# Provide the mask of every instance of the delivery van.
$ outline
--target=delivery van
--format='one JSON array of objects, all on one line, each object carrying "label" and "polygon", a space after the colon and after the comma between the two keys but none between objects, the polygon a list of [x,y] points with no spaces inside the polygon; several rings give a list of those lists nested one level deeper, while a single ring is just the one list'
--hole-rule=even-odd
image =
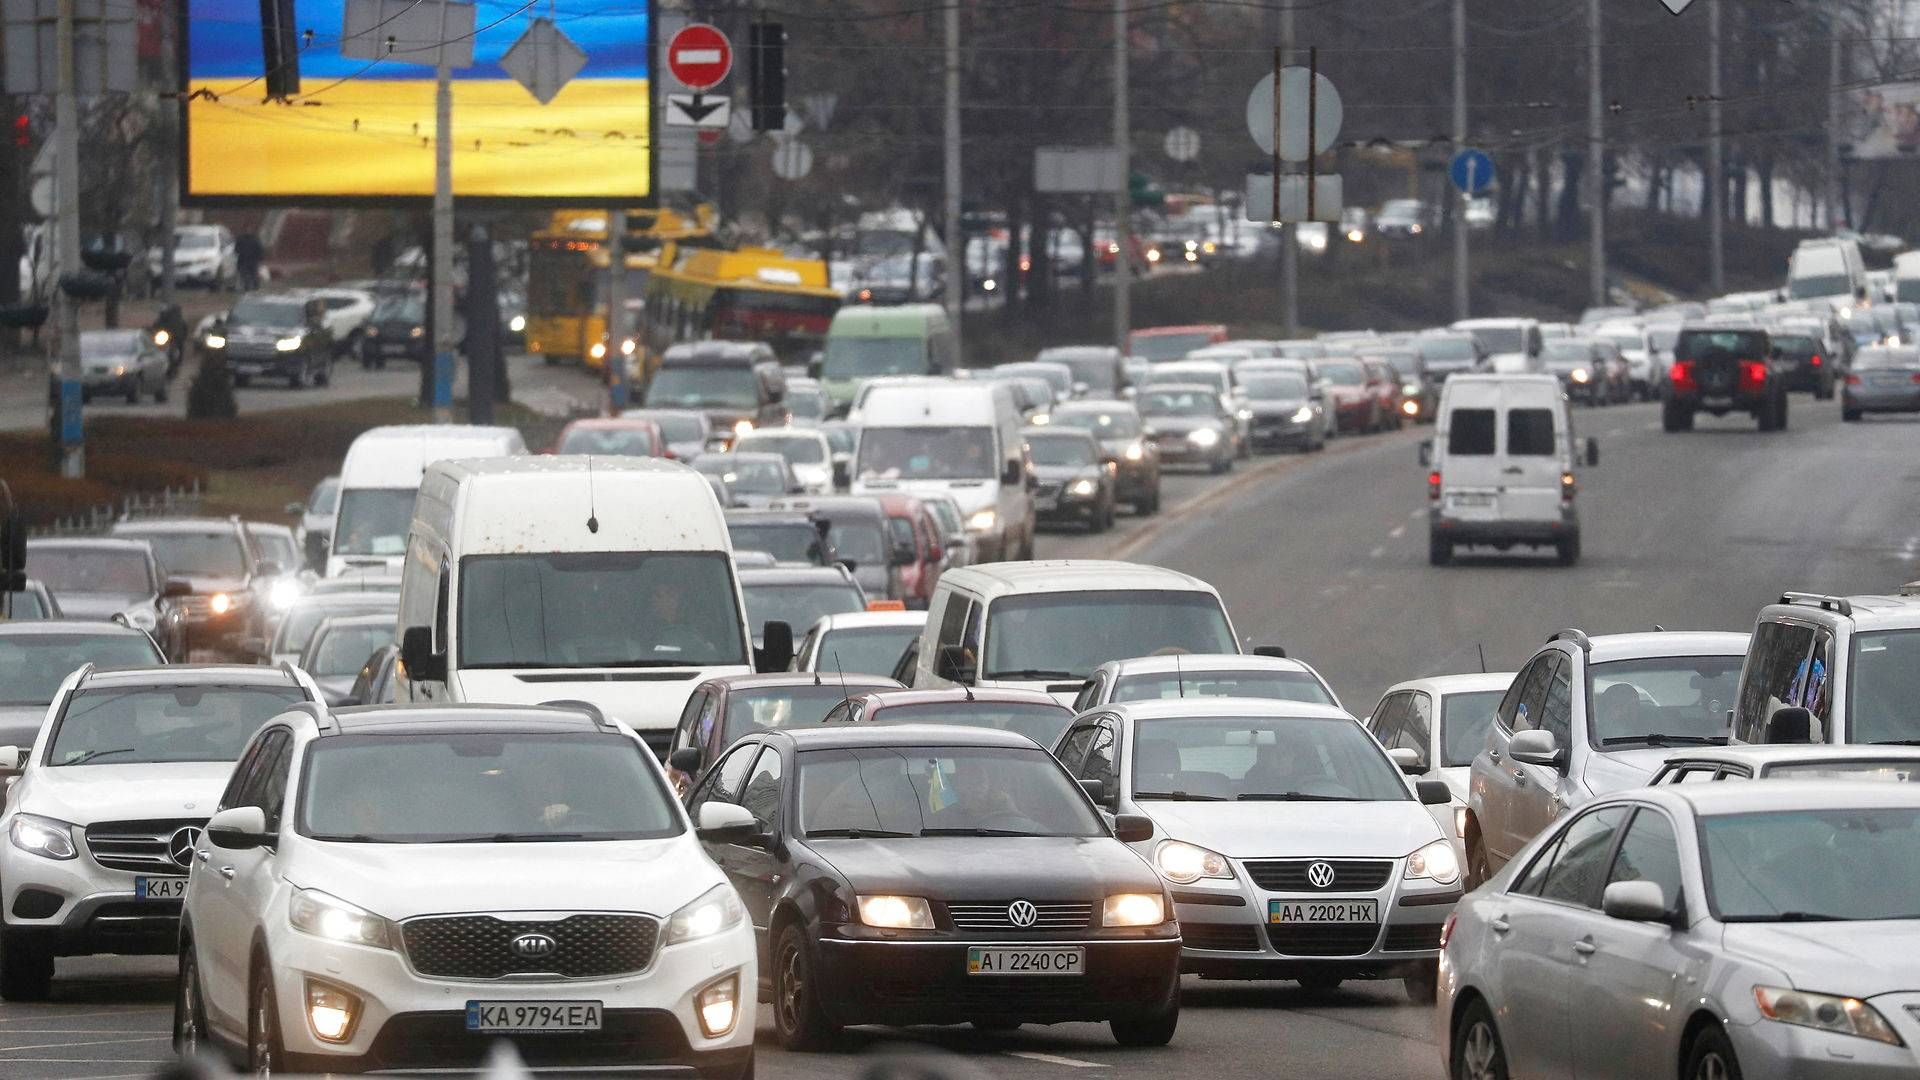
[{"label": "delivery van", "polygon": [[950,495],[962,509],[978,561],[1031,558],[1034,537],[1033,478],[1026,454],[1021,415],[1006,383],[950,380],[919,380],[878,387],[864,397],[861,409],[861,430],[850,470],[853,495],[901,493],[918,496]]},{"label": "delivery van", "polygon": [[399,572],[416,495],[427,465],[442,459],[521,455],[528,453],[522,435],[513,427],[424,424],[377,427],[360,434],[349,447],[341,469],[338,507],[328,548],[325,573],[330,577],[351,571]]},{"label": "delivery van", "polygon": [[[1457,546],[1480,543],[1504,551],[1518,545],[1553,548],[1562,566],[1577,562],[1582,547],[1576,506],[1577,483],[1575,437],[1565,394],[1556,375],[1508,375],[1456,375],[1443,384],[1434,437],[1420,446],[1421,461],[1429,468],[1428,487],[1431,564],[1449,563]],[[1598,446],[1587,440],[1583,464],[1598,465]]]},{"label": "delivery van", "polygon": [[839,309],[829,327],[825,347],[812,372],[820,381],[829,398],[829,415],[846,415],[862,381],[883,376],[952,374],[959,363],[957,338],[945,309],[937,304],[924,303],[893,306],[850,306]]}]

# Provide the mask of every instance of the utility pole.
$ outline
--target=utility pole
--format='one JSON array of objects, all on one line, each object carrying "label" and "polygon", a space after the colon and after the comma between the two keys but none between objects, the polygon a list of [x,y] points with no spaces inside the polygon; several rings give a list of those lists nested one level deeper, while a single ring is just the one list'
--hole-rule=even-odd
[{"label": "utility pole", "polygon": [[[1455,153],[1468,149],[1466,28],[1465,0],[1454,0],[1452,16],[1453,56],[1453,102],[1452,133]],[[1454,314],[1456,319],[1470,318],[1470,277],[1469,230],[1465,214],[1465,204],[1471,195],[1459,197],[1460,212],[1453,215],[1454,247]],[[1335,234],[1331,242],[1339,242],[1341,238]]]},{"label": "utility pole", "polygon": [[451,164],[452,144],[451,121],[451,70],[446,50],[448,13],[452,4],[442,2],[436,68],[435,186],[432,204],[432,309],[434,336],[432,403],[436,422],[451,423],[452,386],[454,379],[454,351],[458,343],[454,328],[453,277],[454,217]]},{"label": "utility pole", "polygon": [[1115,206],[1115,232],[1118,249],[1115,260],[1114,283],[1114,334],[1116,346],[1124,352],[1127,348],[1131,325],[1130,294],[1131,272],[1130,110],[1128,97],[1129,59],[1128,19],[1129,11],[1128,0],[1114,0],[1114,89],[1113,138],[1120,164]]},{"label": "utility pole", "polygon": [[[955,337],[958,362],[965,367],[964,340],[962,334],[965,297],[970,276],[966,262],[966,250],[962,218],[960,15],[960,0],[947,0],[944,13],[945,29],[944,176],[946,265],[944,287],[946,304]],[[1008,282],[1010,290],[1017,283]]]},{"label": "utility pole", "polygon": [[[1289,339],[1299,335],[1297,226],[1288,221],[1280,226],[1279,241],[1280,245],[1283,335]],[[1294,12],[1291,2],[1281,5],[1279,33],[1282,52],[1289,60],[1294,41]],[[1282,182],[1276,158],[1276,169],[1273,181],[1277,192]],[[1336,239],[1329,229],[1330,244]]]},{"label": "utility pole", "polygon": [[1841,99],[1840,89],[1843,71],[1839,18],[1838,12],[1828,15],[1829,51],[1829,72],[1828,119],[1826,135],[1826,167],[1828,216],[1827,229],[1836,229],[1845,224],[1849,215],[1843,204],[1842,167],[1840,155]]},{"label": "utility pole", "polygon": [[[175,231],[179,197],[178,170],[162,169],[160,218],[162,260],[159,287],[159,298],[163,309],[176,303]],[[160,10],[162,55],[159,59],[163,87],[172,90],[178,86],[178,36],[181,32],[180,7],[175,5]],[[163,102],[158,110],[164,143],[170,153],[177,155],[183,153],[177,109]],[[169,343],[184,350],[186,343]]]},{"label": "utility pole", "polygon": [[85,476],[84,445],[78,428],[82,377],[78,301],[59,286],[59,277],[81,272],[79,126],[75,84],[75,0],[58,0],[56,31],[57,44],[55,110],[55,188],[57,200],[57,272],[53,297],[58,310],[59,371],[61,384],[59,405],[62,476],[73,478]]},{"label": "utility pole", "polygon": [[1602,306],[1608,303],[1605,221],[1607,194],[1605,190],[1604,147],[1604,114],[1602,94],[1602,15],[1601,0],[1589,0],[1588,88],[1589,104],[1588,150],[1586,168],[1590,205],[1590,287],[1593,306]]},{"label": "utility pole", "polygon": [[[630,392],[627,367],[629,357],[625,350],[627,327],[625,317],[626,274],[625,267],[625,239],[627,231],[627,211],[622,208],[609,209],[607,220],[607,252],[609,257],[607,298],[608,306],[607,327],[608,341],[605,359],[608,366],[609,399],[613,416],[617,416],[629,404]],[[639,343],[635,342],[635,355],[639,355]]]},{"label": "utility pole", "polygon": [[1707,0],[1709,37],[1709,142],[1707,207],[1709,212],[1710,241],[1709,248],[1709,290],[1717,296],[1725,293],[1724,252],[1725,183],[1723,172],[1720,37],[1721,0]]}]

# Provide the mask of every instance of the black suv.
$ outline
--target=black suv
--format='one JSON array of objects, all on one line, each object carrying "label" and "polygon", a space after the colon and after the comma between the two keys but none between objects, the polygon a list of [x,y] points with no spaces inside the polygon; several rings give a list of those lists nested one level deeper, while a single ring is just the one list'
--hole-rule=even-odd
[{"label": "black suv", "polygon": [[704,411],[715,433],[730,442],[735,436],[757,428],[785,426],[790,417],[784,403],[785,377],[774,350],[764,343],[714,340],[674,345],[664,353],[645,390],[642,404],[646,407]]},{"label": "black suv", "polygon": [[329,384],[335,352],[333,336],[324,323],[325,304],[321,299],[283,294],[251,294],[242,298],[204,338],[208,351],[225,353],[236,386],[245,386],[255,377],[285,378],[290,388]]},{"label": "black suv", "polygon": [[1787,382],[1794,365],[1775,350],[1767,332],[1758,328],[1684,328],[1677,338],[1663,402],[1663,425],[1667,432],[1691,431],[1697,413],[1704,411],[1719,417],[1737,411],[1752,414],[1763,432],[1785,429],[1788,417]]},{"label": "black suv", "polygon": [[1817,400],[1831,400],[1834,395],[1839,372],[1830,353],[1812,334],[1787,332],[1772,335],[1771,343],[1779,359],[1787,363],[1785,378],[1788,391],[1811,392]]}]

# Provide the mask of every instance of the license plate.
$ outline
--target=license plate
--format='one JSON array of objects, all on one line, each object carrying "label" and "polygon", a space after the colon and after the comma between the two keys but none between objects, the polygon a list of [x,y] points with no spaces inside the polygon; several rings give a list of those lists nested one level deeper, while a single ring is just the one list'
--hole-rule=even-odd
[{"label": "license plate", "polygon": [[967,948],[967,969],[969,975],[1008,975],[1075,976],[1084,974],[1084,949],[1080,947],[1038,948],[976,946]]},{"label": "license plate", "polygon": [[602,1025],[602,1003],[598,1001],[487,1001],[471,1000],[466,1003],[466,1030],[480,1032],[598,1031]]},{"label": "license plate", "polygon": [[397,343],[389,343],[381,345],[381,352],[386,355],[396,355],[405,354],[408,349],[408,345]]},{"label": "license plate", "polygon": [[183,899],[188,880],[186,877],[135,877],[135,895],[141,899]]},{"label": "license plate", "polygon": [[1494,498],[1491,494],[1479,493],[1457,493],[1447,496],[1448,506],[1453,509],[1474,508],[1487,508],[1493,506]]},{"label": "license plate", "polygon": [[1306,902],[1269,900],[1269,924],[1319,924],[1378,923],[1378,901],[1373,899],[1355,899],[1351,900]]},{"label": "license plate", "polygon": [[1710,405],[1730,405],[1732,400],[1730,395],[1720,394],[1708,394],[1703,396],[1703,404]]},{"label": "license plate", "polygon": [[1043,511],[1050,511],[1056,508],[1059,501],[1057,497],[1052,497],[1036,496],[1034,502],[1036,510]]}]

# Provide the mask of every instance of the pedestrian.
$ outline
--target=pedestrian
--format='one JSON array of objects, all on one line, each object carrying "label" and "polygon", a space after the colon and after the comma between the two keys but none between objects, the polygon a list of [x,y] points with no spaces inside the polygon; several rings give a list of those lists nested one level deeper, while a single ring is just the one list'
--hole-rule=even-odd
[{"label": "pedestrian", "polygon": [[240,234],[235,240],[235,254],[242,291],[252,291],[260,287],[260,272],[264,256],[264,248],[257,234],[250,231]]}]

